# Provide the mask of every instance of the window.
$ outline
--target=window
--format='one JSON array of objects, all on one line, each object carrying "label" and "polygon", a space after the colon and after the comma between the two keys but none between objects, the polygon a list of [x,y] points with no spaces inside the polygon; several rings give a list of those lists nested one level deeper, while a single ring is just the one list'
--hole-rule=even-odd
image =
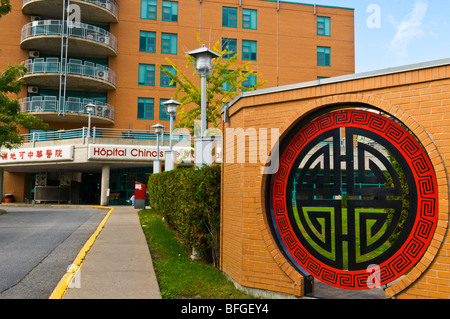
[{"label": "window", "polygon": [[[224,82],[222,86],[222,90],[226,91],[230,91],[228,90],[232,89],[232,91],[236,91],[236,86],[235,88],[234,84],[232,88],[229,82]],[[230,74],[234,71],[228,70],[228,74],[229,72]],[[233,85],[236,80],[236,78],[234,78],[234,80]]]},{"label": "window", "polygon": [[177,34],[163,33],[162,32],[161,47],[161,53],[170,54],[177,54]]},{"label": "window", "polygon": [[331,48],[329,47],[317,47],[317,65],[320,66],[331,66],[330,58],[331,52]]},{"label": "window", "polygon": [[[171,79],[162,69],[160,72],[160,86],[163,87],[176,87],[176,83],[174,82],[171,86]],[[171,66],[164,65],[163,67],[168,70],[174,75],[176,75],[177,74],[175,69]]]},{"label": "window", "polygon": [[256,41],[244,40],[242,42],[242,58],[243,60],[247,60],[256,61],[257,57],[257,43]]},{"label": "window", "polygon": [[[159,117],[159,120],[169,121],[170,120],[170,116],[167,112],[166,110],[166,106],[163,103],[169,100],[170,99],[160,99]],[[174,115],[174,120],[175,122],[176,118]]]},{"label": "window", "polygon": [[145,19],[156,20],[157,18],[157,0],[141,0],[141,19]]},{"label": "window", "polygon": [[243,9],[242,12],[242,28],[247,29],[252,29],[256,30],[257,28],[257,10],[245,9]]},{"label": "window", "polygon": [[140,31],[140,52],[146,52],[155,53],[156,51],[156,32]]},{"label": "window", "polygon": [[330,36],[331,34],[330,22],[330,18],[328,17],[322,17],[318,16],[317,19],[317,35],[324,36]]},{"label": "window", "polygon": [[138,98],[138,103],[137,118],[140,119],[144,119],[153,120],[154,118],[154,99],[152,98]]},{"label": "window", "polygon": [[178,2],[174,1],[163,1],[162,10],[162,21],[178,22]]},{"label": "window", "polygon": [[237,39],[223,38],[222,39],[222,50],[231,51],[232,51],[232,53],[226,54],[222,57],[225,58],[230,58],[236,54],[237,54]]},{"label": "window", "polygon": [[250,74],[245,81],[242,82],[242,86],[246,87],[247,88],[253,88],[256,84],[256,79],[257,81],[256,75],[252,74]]},{"label": "window", "polygon": [[222,14],[222,18],[223,20],[222,25],[225,27],[230,27],[237,28],[237,8],[229,7],[223,7]]},{"label": "window", "polygon": [[141,85],[151,86],[155,86],[155,65],[145,64],[139,64],[139,75],[138,84]]}]

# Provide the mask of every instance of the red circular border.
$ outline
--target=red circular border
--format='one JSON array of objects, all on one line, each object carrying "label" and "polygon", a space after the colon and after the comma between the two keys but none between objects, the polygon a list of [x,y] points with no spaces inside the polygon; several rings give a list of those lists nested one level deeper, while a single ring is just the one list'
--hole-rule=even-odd
[{"label": "red circular border", "polygon": [[[354,290],[369,289],[368,280],[373,280],[373,276],[377,277],[377,283],[384,285],[390,283],[404,274],[414,266],[422,257],[426,251],[433,237],[437,225],[438,215],[438,191],[436,175],[432,164],[424,149],[416,139],[405,129],[392,120],[384,116],[371,112],[353,109],[346,109],[332,112],[319,117],[302,127],[284,150],[280,158],[278,173],[274,176],[272,186],[273,190],[271,203],[273,211],[272,217],[285,251],[302,267],[316,278],[330,285],[340,288]],[[364,270],[353,271],[336,269],[321,262],[306,250],[296,236],[293,227],[290,222],[287,204],[287,189],[289,176],[296,158],[307,144],[319,135],[327,131],[343,127],[351,127],[364,129],[380,135],[398,149],[411,169],[417,190],[417,208],[416,219],[410,234],[402,246],[387,260],[381,264],[375,273]]]}]

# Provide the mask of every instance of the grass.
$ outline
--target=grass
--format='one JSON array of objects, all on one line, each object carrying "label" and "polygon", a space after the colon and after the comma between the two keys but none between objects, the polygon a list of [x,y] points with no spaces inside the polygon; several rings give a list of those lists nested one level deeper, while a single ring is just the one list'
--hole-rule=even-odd
[{"label": "grass", "polygon": [[8,213],[6,210],[0,209],[0,216]]},{"label": "grass", "polygon": [[234,285],[223,273],[213,266],[200,261],[191,260],[190,255],[190,250],[179,241],[176,235],[158,215],[151,210],[140,210],[139,215],[140,221],[151,253],[155,270],[163,299],[195,298],[202,299],[248,299],[252,297],[234,287]]}]

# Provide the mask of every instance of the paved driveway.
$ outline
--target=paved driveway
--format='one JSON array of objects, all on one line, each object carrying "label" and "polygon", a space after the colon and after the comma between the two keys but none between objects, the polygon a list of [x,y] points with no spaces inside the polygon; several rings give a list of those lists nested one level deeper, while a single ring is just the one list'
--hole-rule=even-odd
[{"label": "paved driveway", "polygon": [[56,208],[34,206],[36,207],[3,207],[8,213],[0,216],[0,299],[18,298],[23,299],[44,299],[48,298],[79,252],[89,238],[95,231],[107,212],[103,210],[88,208]]}]

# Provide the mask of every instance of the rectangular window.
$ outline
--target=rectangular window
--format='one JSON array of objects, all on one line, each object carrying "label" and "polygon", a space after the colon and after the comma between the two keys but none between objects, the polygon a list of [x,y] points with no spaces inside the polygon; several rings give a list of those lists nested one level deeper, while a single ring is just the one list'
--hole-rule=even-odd
[{"label": "rectangular window", "polygon": [[152,98],[138,98],[138,104],[137,117],[138,119],[142,119],[153,120],[154,118],[154,99]]},{"label": "rectangular window", "polygon": [[[176,87],[176,83],[174,82],[171,86],[171,79],[162,69],[160,72],[160,86],[163,87]],[[164,68],[168,70],[175,76],[177,73],[175,69],[171,66],[165,65],[163,65]]]},{"label": "rectangular window", "polygon": [[178,2],[176,1],[163,1],[162,10],[162,21],[178,22]]},{"label": "rectangular window", "polygon": [[157,0],[141,0],[141,19],[157,20]]},{"label": "rectangular window", "polygon": [[252,88],[256,85],[256,81],[257,79],[255,75],[254,74],[250,74],[245,81],[242,82],[242,86],[246,87],[247,88]]},{"label": "rectangular window", "polygon": [[[236,87],[234,85],[236,84],[234,84],[236,80],[234,77],[233,82],[233,86],[232,88],[229,82],[227,82],[223,83],[222,88],[222,90],[226,91],[230,91],[228,90],[232,89],[232,91],[236,91]],[[234,71],[228,70],[228,74],[229,72],[230,74]]]},{"label": "rectangular window", "polygon": [[237,39],[223,38],[222,39],[222,50],[225,51],[231,51],[232,53],[226,54],[222,57],[225,58],[230,58],[236,54],[237,54]]},{"label": "rectangular window", "polygon": [[229,7],[223,7],[222,12],[222,17],[223,21],[222,24],[224,27],[230,27],[237,28],[237,8]]},{"label": "rectangular window", "polygon": [[243,40],[242,43],[242,59],[245,60],[256,61],[257,57],[257,42],[255,41],[247,40]]},{"label": "rectangular window", "polygon": [[[169,100],[170,99],[160,99],[159,117],[159,120],[168,121],[170,120],[170,116],[167,112],[166,110],[166,106],[163,103]],[[176,119],[176,117],[174,117],[174,122]]]},{"label": "rectangular window", "polygon": [[155,53],[156,51],[156,32],[140,31],[140,52],[146,52]]},{"label": "rectangular window", "polygon": [[162,33],[161,38],[161,53],[168,54],[177,54],[177,34],[166,33]]},{"label": "rectangular window", "polygon": [[331,48],[329,47],[317,47],[317,65],[320,66],[331,66],[331,56],[330,58],[331,52]]},{"label": "rectangular window", "polygon": [[252,29],[256,30],[257,28],[257,10],[245,9],[243,9],[242,12],[242,28],[247,29]]},{"label": "rectangular window", "polygon": [[318,16],[317,19],[317,35],[322,36],[329,36],[331,35],[330,18],[328,17],[324,17]]},{"label": "rectangular window", "polygon": [[155,86],[155,65],[145,64],[139,64],[139,75],[138,84],[140,85],[151,86]]}]

